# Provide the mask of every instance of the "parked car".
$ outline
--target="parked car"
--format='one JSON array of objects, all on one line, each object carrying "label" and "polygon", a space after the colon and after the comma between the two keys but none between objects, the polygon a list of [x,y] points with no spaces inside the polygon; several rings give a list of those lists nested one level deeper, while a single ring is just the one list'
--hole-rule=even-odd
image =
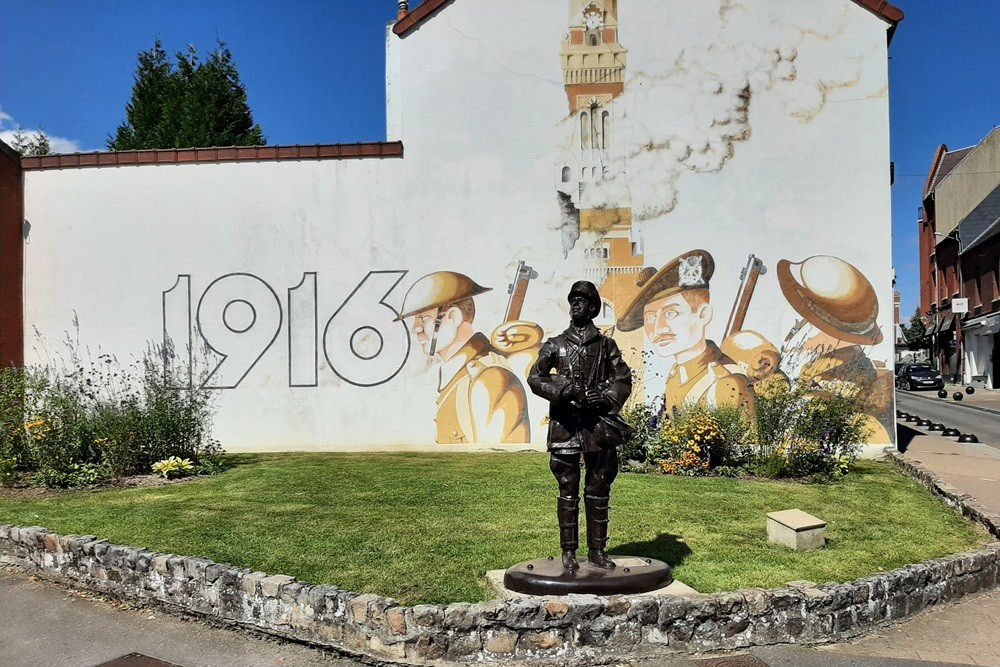
[{"label": "parked car", "polygon": [[922,389],[940,389],[944,388],[944,382],[940,373],[935,368],[920,364],[908,364],[898,373],[896,381],[896,386],[901,389],[915,390]]}]

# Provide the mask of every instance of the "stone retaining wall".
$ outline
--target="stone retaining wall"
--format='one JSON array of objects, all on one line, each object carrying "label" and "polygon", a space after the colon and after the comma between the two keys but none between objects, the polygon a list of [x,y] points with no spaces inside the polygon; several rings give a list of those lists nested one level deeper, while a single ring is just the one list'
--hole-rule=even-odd
[{"label": "stone retaining wall", "polygon": [[[932,560],[845,584],[791,583],[783,589],[749,589],[723,594],[660,597],[571,595],[567,597],[406,607],[389,598],[340,590],[332,586],[307,584],[286,576],[266,574],[194,557],[182,557],[112,544],[91,536],[60,536],[40,527],[0,526],[0,563],[15,565],[43,577],[136,602],[154,604],[350,654],[403,663],[528,661],[591,664],[632,656],[728,649],[779,643],[818,643],[856,636],[882,624],[910,616],[923,608],[996,586],[1000,577],[1000,541],[967,553]],[[995,535],[1000,518],[968,501],[912,462],[892,459],[974,520],[985,522]]]}]

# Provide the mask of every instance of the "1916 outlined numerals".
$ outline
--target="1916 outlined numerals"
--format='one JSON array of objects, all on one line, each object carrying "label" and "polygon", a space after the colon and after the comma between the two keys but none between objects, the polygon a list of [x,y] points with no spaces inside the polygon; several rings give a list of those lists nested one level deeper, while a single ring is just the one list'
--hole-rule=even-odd
[{"label": "1916 outlined numerals", "polygon": [[399,373],[409,356],[411,341],[405,324],[396,320],[399,314],[386,300],[408,271],[370,271],[338,307],[325,325],[322,341],[319,337],[317,272],[305,272],[297,285],[288,288],[285,309],[275,290],[263,279],[253,274],[240,272],[225,274],[212,281],[199,298],[196,311],[192,312],[191,275],[181,273],[172,287],[162,292],[163,340],[166,379],[174,385],[193,386],[194,330],[198,332],[211,359],[209,371],[201,386],[213,389],[232,389],[238,387],[278,339],[287,312],[288,387],[317,387],[319,383],[319,348],[335,374],[345,382],[360,387],[373,387],[389,381]]}]

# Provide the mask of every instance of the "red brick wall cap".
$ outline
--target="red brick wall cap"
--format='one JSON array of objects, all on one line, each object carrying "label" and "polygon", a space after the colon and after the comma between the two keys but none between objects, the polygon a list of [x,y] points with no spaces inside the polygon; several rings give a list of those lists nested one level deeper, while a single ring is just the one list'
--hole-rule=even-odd
[{"label": "red brick wall cap", "polygon": [[[393,32],[402,37],[414,30],[422,23],[428,19],[440,9],[454,0],[426,0],[420,5],[400,18],[393,27]],[[903,11],[886,0],[851,0],[887,22],[889,22],[891,32],[904,17]]]},{"label": "red brick wall cap", "polygon": [[283,160],[305,160],[382,158],[403,156],[403,145],[400,141],[344,144],[320,144],[306,145],[188,148],[93,152],[85,153],[59,154],[21,158],[22,169],[29,170],[160,164],[243,162],[253,162]]}]

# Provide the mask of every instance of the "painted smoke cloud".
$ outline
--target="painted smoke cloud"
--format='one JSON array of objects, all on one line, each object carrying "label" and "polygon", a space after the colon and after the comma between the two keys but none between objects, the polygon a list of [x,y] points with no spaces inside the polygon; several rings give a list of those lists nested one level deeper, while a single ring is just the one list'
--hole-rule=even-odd
[{"label": "painted smoke cloud", "polygon": [[[864,54],[848,55],[838,38],[845,34],[851,12],[861,11],[852,2],[775,2],[764,0],[659,0],[655,1],[629,0],[620,4],[621,41],[629,50],[629,70],[624,93],[613,102],[616,148],[608,154],[604,180],[588,184],[585,205],[595,208],[632,208],[633,221],[651,221],[672,212],[680,199],[679,180],[683,173],[707,174],[720,172],[737,153],[739,143],[751,139],[754,101],[770,95],[791,118],[806,124],[822,113],[833,91],[852,87],[856,97],[885,95],[884,87],[868,86],[860,63]],[[711,44],[678,43],[672,61],[663,43],[688,35],[718,34],[718,40]],[[560,127],[563,154],[574,153],[576,118],[566,119]],[[630,22],[642,20],[644,29],[630,29]],[[684,30],[688,24],[700,24],[698,29]]]}]

